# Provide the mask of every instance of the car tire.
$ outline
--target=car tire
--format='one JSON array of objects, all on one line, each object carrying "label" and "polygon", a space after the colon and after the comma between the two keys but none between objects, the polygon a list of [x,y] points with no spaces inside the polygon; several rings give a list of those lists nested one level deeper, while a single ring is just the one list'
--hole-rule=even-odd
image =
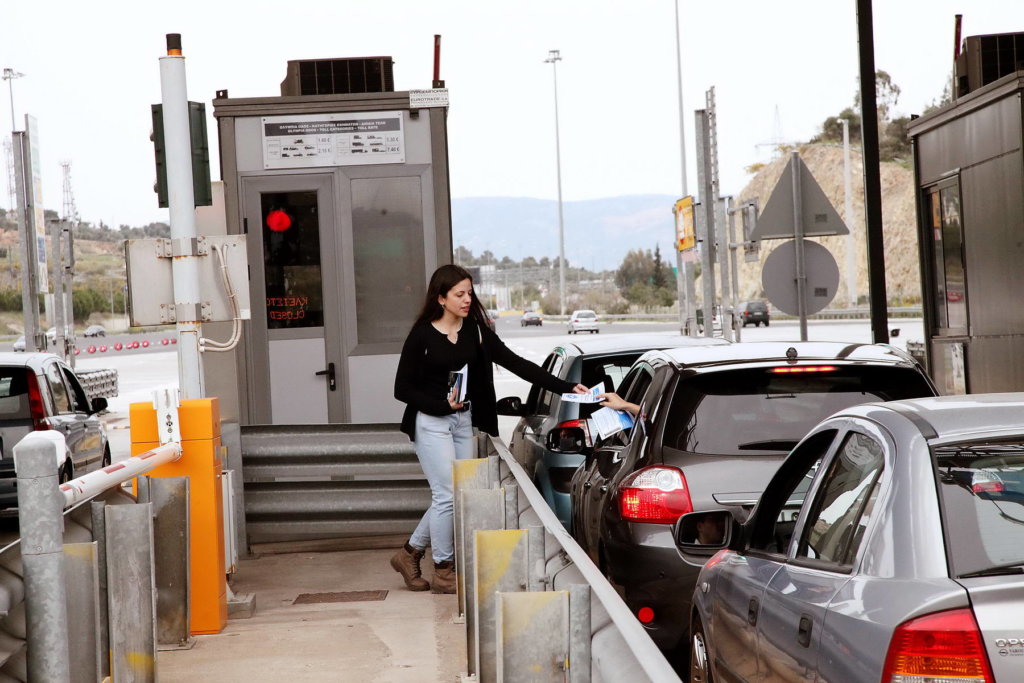
[{"label": "car tire", "polygon": [[766,327],[770,326],[769,325],[769,321],[765,320],[767,321],[764,321],[765,328]]},{"label": "car tire", "polygon": [[110,465],[112,461],[109,445],[107,445],[104,450],[104,453],[102,457],[101,462],[100,469],[104,468]]},{"label": "car tire", "polygon": [[714,683],[714,678],[710,663],[710,657],[707,645],[707,639],[702,621],[697,617],[693,625],[690,640],[690,683]]},{"label": "car tire", "polygon": [[70,460],[66,460],[64,464],[60,469],[58,473],[58,485],[64,484],[73,479],[73,467]]}]

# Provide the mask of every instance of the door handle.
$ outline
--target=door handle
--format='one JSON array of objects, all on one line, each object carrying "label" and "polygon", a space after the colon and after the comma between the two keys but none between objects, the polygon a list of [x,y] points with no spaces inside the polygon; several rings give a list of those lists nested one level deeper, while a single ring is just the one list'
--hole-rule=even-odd
[{"label": "door handle", "polygon": [[336,385],[335,364],[331,361],[326,369],[315,373],[316,376],[327,376],[329,391],[336,391]]},{"label": "door handle", "polygon": [[813,621],[809,615],[801,615],[798,628],[798,643],[804,647],[808,647],[811,641],[811,637]]},{"label": "door handle", "polygon": [[755,626],[758,618],[759,602],[757,597],[752,597],[749,602],[747,620],[751,626]]}]

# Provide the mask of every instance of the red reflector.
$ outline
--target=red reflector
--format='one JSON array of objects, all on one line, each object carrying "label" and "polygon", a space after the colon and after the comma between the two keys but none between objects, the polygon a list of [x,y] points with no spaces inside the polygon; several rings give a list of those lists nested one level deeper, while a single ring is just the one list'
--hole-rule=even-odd
[{"label": "red reflector", "polygon": [[965,608],[930,614],[904,623],[897,627],[891,640],[882,677],[883,683],[910,682],[936,680],[955,680],[959,683],[994,683],[994,678],[987,659],[977,623],[971,610]]},{"label": "red reflector", "polygon": [[665,466],[650,466],[636,471],[625,479],[619,489],[619,514],[624,520],[651,523],[673,523],[681,516],[693,510],[690,496],[683,473],[677,468]]},{"label": "red reflector", "polygon": [[787,367],[779,367],[770,369],[769,372],[773,373],[782,374],[818,373],[827,372],[833,372],[837,370],[836,366],[789,366]]},{"label": "red reflector", "polygon": [[28,376],[28,394],[30,413],[33,423],[33,429],[39,431],[52,429],[46,420],[46,412],[39,384],[39,378],[32,372],[26,369]]},{"label": "red reflector", "polygon": [[644,606],[640,608],[637,612],[637,617],[641,623],[648,624],[652,622],[654,618],[654,611],[649,607]]},{"label": "red reflector", "polygon": [[272,231],[279,232],[283,232],[290,228],[292,224],[291,218],[284,211],[278,209],[268,213],[266,220],[267,225]]}]

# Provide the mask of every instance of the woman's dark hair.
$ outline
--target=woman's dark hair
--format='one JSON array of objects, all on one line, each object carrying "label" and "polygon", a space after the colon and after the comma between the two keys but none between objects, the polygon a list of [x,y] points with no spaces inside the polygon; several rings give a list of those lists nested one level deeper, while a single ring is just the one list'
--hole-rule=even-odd
[{"label": "woman's dark hair", "polygon": [[[472,275],[463,267],[451,263],[440,267],[433,273],[427,287],[424,303],[415,324],[434,321],[442,317],[443,310],[438,301],[438,297],[447,295],[454,286],[466,279],[473,281]],[[474,289],[470,307],[470,316],[481,326],[486,326],[487,313]]]}]

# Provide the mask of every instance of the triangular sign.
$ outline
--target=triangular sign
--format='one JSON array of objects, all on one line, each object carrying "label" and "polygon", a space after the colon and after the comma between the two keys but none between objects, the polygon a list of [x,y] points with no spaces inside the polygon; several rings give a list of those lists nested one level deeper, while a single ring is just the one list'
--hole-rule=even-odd
[{"label": "triangular sign", "polygon": [[799,155],[794,154],[784,170],[757,221],[755,229],[750,236],[751,240],[790,239],[795,238],[795,227],[793,197],[793,164],[798,164],[800,181],[803,233],[805,237],[813,237],[849,234],[848,229]]}]

